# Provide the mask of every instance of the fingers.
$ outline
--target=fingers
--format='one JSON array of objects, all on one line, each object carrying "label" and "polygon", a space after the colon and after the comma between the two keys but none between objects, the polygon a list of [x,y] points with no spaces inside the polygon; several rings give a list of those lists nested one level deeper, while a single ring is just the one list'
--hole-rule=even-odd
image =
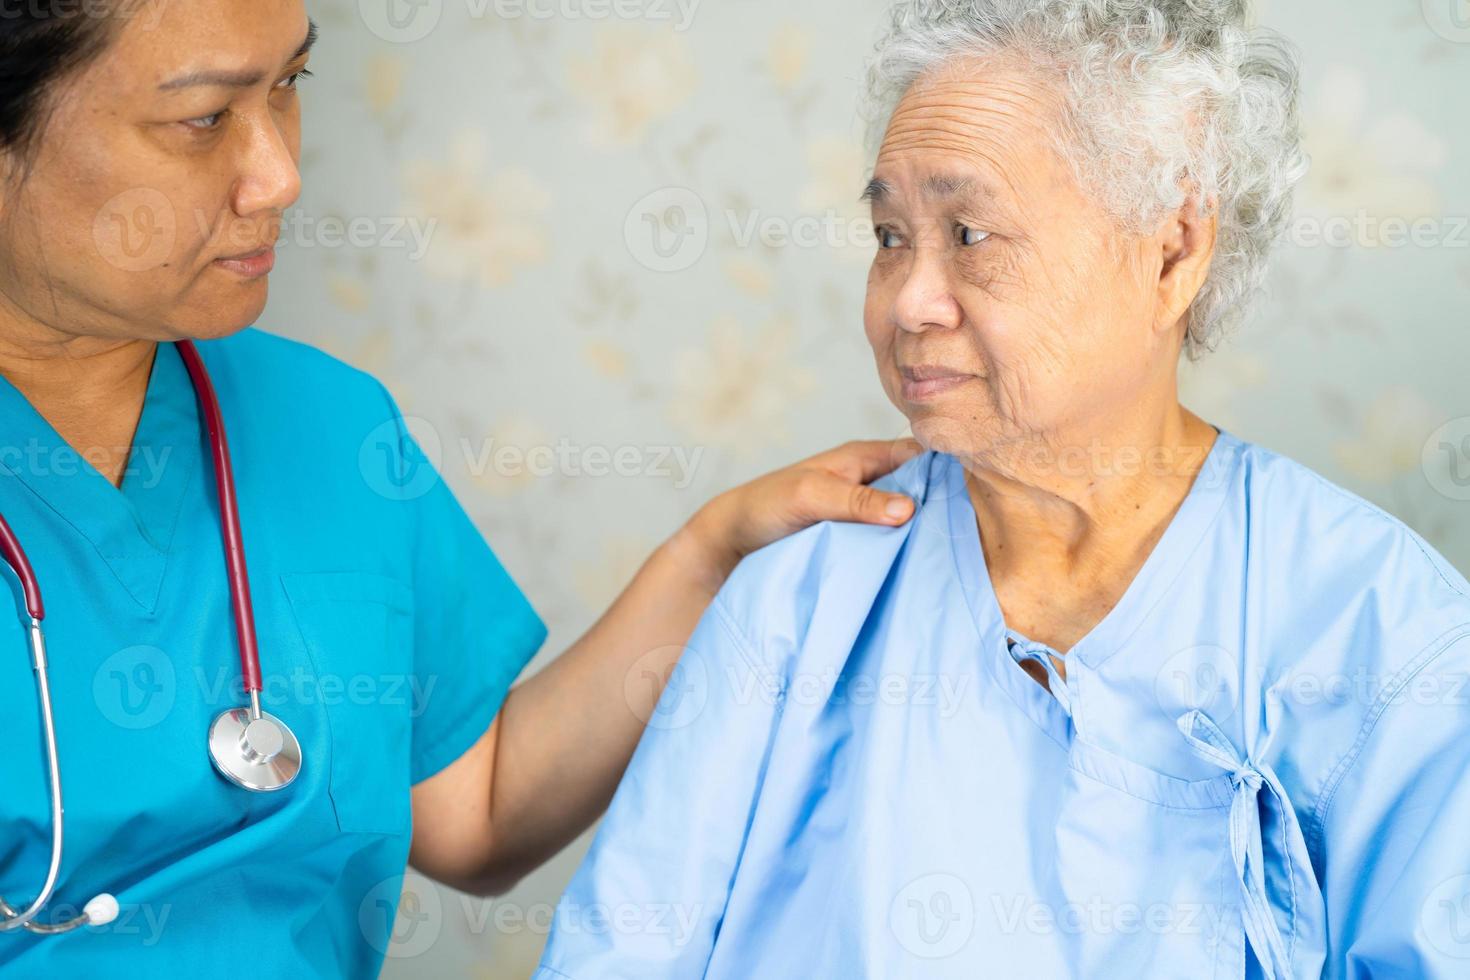
[{"label": "fingers", "polygon": [[871,524],[894,526],[903,524],[912,517],[915,509],[914,501],[909,496],[880,491],[868,486],[859,485],[849,490],[850,514],[845,520]]},{"label": "fingers", "polygon": [[825,453],[816,458],[825,467],[853,482],[868,483],[893,471],[924,451],[922,446],[912,438],[894,440],[852,441]]},{"label": "fingers", "polygon": [[891,526],[902,525],[913,516],[915,508],[913,500],[906,495],[884,492],[830,473],[822,473],[807,478],[805,482],[803,510],[811,515],[813,522],[828,521],[851,522]]}]

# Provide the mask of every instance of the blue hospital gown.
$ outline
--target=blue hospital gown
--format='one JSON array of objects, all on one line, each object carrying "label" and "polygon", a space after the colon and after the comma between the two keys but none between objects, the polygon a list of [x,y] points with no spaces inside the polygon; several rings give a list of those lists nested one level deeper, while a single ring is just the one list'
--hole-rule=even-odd
[{"label": "blue hospital gown", "polygon": [[822,524],[752,555],[739,568],[698,625],[585,860],[560,904],[538,980],[1065,977],[1470,977],[1470,584],[1404,524],[1294,462],[1221,431],[1186,499],[1119,604],[1065,656],[1065,681],[1051,668],[1053,694],[1022,670],[1023,659],[1046,663],[1049,649],[1006,627],[989,579],[962,468],[951,456],[924,454],[883,483],[915,495],[921,507],[904,528]]}]

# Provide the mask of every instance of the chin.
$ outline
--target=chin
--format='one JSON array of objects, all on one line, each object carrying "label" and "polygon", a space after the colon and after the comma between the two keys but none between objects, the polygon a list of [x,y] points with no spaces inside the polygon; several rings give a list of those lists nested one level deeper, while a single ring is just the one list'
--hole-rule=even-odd
[{"label": "chin", "polygon": [[983,451],[989,443],[984,430],[977,422],[968,418],[963,420],[942,414],[927,412],[916,412],[909,415],[913,436],[925,449],[960,457],[972,457]]},{"label": "chin", "polygon": [[243,295],[223,296],[206,304],[196,304],[182,316],[176,317],[171,331],[177,339],[190,339],[204,341],[228,337],[258,322],[266,306],[266,290],[263,280],[258,289],[249,290],[253,294],[247,297]]}]

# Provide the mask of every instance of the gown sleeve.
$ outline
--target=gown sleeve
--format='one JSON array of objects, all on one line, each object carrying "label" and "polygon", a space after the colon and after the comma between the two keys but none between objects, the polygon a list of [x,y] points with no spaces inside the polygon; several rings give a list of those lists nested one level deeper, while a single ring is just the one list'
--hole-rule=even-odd
[{"label": "gown sleeve", "polygon": [[534,980],[683,980],[705,974],[746,838],[765,769],[779,704],[777,689],[727,608],[718,597],[703,616],[667,683],[588,855],[558,906],[546,953]]},{"label": "gown sleeve", "polygon": [[1332,792],[1324,818],[1326,907],[1328,916],[1327,976],[1349,978],[1422,978],[1428,980],[1470,977],[1470,682],[1470,636],[1460,636],[1408,676],[1390,683],[1379,697],[1355,758]]},{"label": "gown sleeve", "polygon": [[437,773],[465,753],[489,729],[513,682],[547,638],[547,628],[410,433],[392,397],[383,390],[392,418],[381,447],[394,455],[394,480],[375,480],[377,493],[394,496],[393,505],[406,509],[414,608],[413,645],[414,692],[410,779],[415,784]]}]

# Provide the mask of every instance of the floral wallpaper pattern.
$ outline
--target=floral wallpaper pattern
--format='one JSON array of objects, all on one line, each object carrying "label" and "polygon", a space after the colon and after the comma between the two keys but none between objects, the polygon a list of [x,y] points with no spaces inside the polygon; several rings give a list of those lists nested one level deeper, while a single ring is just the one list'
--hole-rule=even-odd
[{"label": "floral wallpaper pattern", "polygon": [[[904,424],[882,397],[860,327],[870,237],[858,200],[866,163],[856,109],[864,59],[883,17],[883,0],[307,0],[323,32],[304,91],[304,197],[287,222],[264,328],[315,343],[384,379],[461,499],[552,627],[542,664],[586,628],[656,543],[718,489],[848,438],[898,436]],[[1462,104],[1470,77],[1470,22],[1459,0],[1270,0],[1258,12],[1304,51],[1305,121],[1314,167],[1259,314],[1216,354],[1183,368],[1186,403],[1216,423],[1296,458],[1401,517],[1470,572],[1470,138]],[[385,977],[527,978],[538,959],[553,905],[585,848],[584,840],[501,900],[472,900],[408,874]]]}]

